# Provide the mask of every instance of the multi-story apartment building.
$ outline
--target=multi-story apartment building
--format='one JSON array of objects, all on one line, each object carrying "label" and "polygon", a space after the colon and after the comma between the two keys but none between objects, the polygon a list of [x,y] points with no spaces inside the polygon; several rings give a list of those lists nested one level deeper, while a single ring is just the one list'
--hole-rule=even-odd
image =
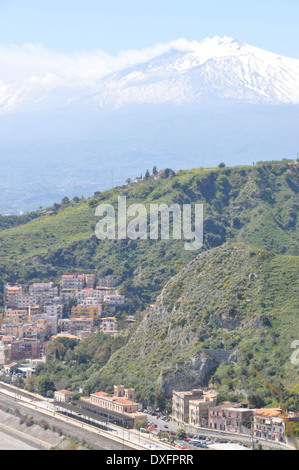
[{"label": "multi-story apartment building", "polygon": [[92,296],[100,300],[103,300],[104,298],[104,296],[112,294],[115,292],[113,288],[108,287],[104,286],[97,286]]},{"label": "multi-story apartment building", "polygon": [[29,292],[34,293],[32,294],[41,293],[46,293],[52,296],[57,296],[58,294],[58,288],[54,286],[53,282],[49,282],[51,283],[33,283],[29,288]]},{"label": "multi-story apartment building", "polygon": [[196,427],[206,425],[208,421],[208,415],[210,407],[216,406],[217,402],[217,398],[218,394],[215,392],[204,392],[201,398],[193,399],[189,401],[189,424]]},{"label": "multi-story apartment building", "polygon": [[252,428],[253,418],[255,410],[246,408],[242,408],[234,407],[230,404],[224,404],[217,407],[211,407],[209,411],[209,427],[212,429],[231,432],[242,433],[250,434]]},{"label": "multi-story apartment building", "polygon": [[106,334],[112,335],[112,336],[117,334],[118,332],[118,323],[116,317],[106,317],[101,319],[101,324],[100,328],[101,332],[105,333]]},{"label": "multi-story apartment building", "polygon": [[39,307],[38,298],[38,297],[39,296],[28,293],[24,293],[22,294],[18,294],[16,297],[16,301],[17,303],[16,307],[19,309],[28,309],[30,305],[30,307]]},{"label": "multi-story apartment building", "polygon": [[40,341],[32,339],[23,339],[21,340],[12,341],[11,345],[11,349],[10,356],[11,360],[20,360],[29,358],[34,359],[38,359],[40,356]]},{"label": "multi-story apartment building", "polygon": [[82,317],[91,318],[95,321],[99,319],[101,317],[102,311],[102,306],[101,304],[97,306],[92,306],[78,305],[73,307],[72,310],[72,317],[79,318],[77,317]]},{"label": "multi-story apartment building", "polygon": [[[173,391],[172,410],[173,420],[178,424],[190,423],[190,419],[196,421],[196,411],[198,414],[198,421],[200,418],[200,413],[205,414],[209,406],[214,404],[218,396],[214,396],[213,392],[206,392],[202,390],[197,389],[190,391]],[[190,407],[190,401],[195,402],[195,400],[198,402],[193,404],[192,412],[193,411],[192,417],[189,417],[190,413],[189,409]]]},{"label": "multi-story apartment building", "polygon": [[70,319],[70,323],[68,325],[68,331],[72,334],[77,334],[75,335],[80,336],[85,332],[89,333],[93,332],[94,322],[92,318],[86,318],[82,317],[84,318],[72,318]]},{"label": "multi-story apartment building", "polygon": [[104,302],[112,306],[124,305],[125,303],[125,297],[124,295],[114,294],[110,294],[108,295],[104,295],[103,302]]},{"label": "multi-story apartment building", "polygon": [[78,289],[80,290],[84,288],[85,286],[85,275],[83,274],[72,274],[68,275],[62,275],[61,280],[61,289],[65,289],[67,290],[69,289],[74,290]]},{"label": "multi-story apartment building", "polygon": [[86,298],[81,300],[80,303],[81,307],[82,306],[99,307],[102,308],[102,301],[99,300],[93,297],[88,297]]},{"label": "multi-story apartment building", "polygon": [[63,304],[65,304],[70,300],[74,298],[74,291],[71,289],[62,289],[60,292],[59,298],[59,302]]},{"label": "multi-story apartment building", "polygon": [[[277,420],[281,420],[282,415],[283,411],[281,407],[276,408],[262,409],[256,410],[254,418],[254,435],[259,438],[268,439],[272,440],[273,434],[273,419]],[[281,427],[284,428],[284,426]]]},{"label": "multi-story apartment building", "polygon": [[48,303],[44,305],[44,312],[48,315],[55,315],[60,318],[62,317],[64,308],[63,304],[59,303]]},{"label": "multi-story apartment building", "polygon": [[107,276],[107,277],[99,279],[97,283],[97,286],[100,287],[107,287],[112,288],[118,285],[119,283],[119,279],[115,278],[114,278],[111,276]]},{"label": "multi-story apartment building", "polygon": [[12,337],[13,339],[17,339],[22,337],[23,335],[23,324],[22,322],[18,322],[4,321],[1,328],[1,331],[3,335]]},{"label": "multi-story apartment building", "polygon": [[50,313],[46,313],[43,317],[46,319],[49,325],[51,335],[56,335],[58,332],[58,323],[59,315]]},{"label": "multi-story apartment building", "polygon": [[4,304],[5,306],[13,308],[18,307],[18,303],[17,301],[18,295],[22,294],[23,292],[23,287],[21,286],[10,286],[9,284],[5,284],[4,289]]},{"label": "multi-story apartment building", "polygon": [[281,405],[280,407],[276,408],[264,409],[260,409],[256,410],[254,417],[254,435],[256,438],[260,438],[278,442],[286,442],[286,437],[287,423],[299,423],[299,413],[289,412],[283,412]]},{"label": "multi-story apartment building", "polygon": [[5,311],[4,316],[6,321],[16,323],[20,321],[25,320],[28,316],[28,310],[26,309],[19,310],[15,309],[6,308]]}]

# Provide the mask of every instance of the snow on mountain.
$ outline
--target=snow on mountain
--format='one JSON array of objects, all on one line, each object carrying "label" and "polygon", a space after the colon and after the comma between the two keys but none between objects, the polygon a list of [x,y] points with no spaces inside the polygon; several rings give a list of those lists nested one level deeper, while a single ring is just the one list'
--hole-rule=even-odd
[{"label": "snow on mountain", "polygon": [[182,104],[195,104],[223,99],[234,102],[280,104],[299,104],[299,60],[285,57],[245,44],[228,37],[220,38],[216,37],[199,42],[182,39],[165,44],[159,44],[152,48],[142,51],[128,51],[114,58],[101,52],[65,57],[30,47],[20,51],[10,51],[6,54],[0,49],[0,114],[22,110],[44,109],[62,107],[75,102],[103,108],[107,106],[117,108],[131,104],[159,104],[163,103]]},{"label": "snow on mountain", "polygon": [[119,107],[125,104],[140,103],[153,103],[170,102],[178,104],[187,103],[199,103],[204,100],[215,99],[226,99],[254,103],[282,104],[299,103],[299,60],[283,57],[255,47],[247,45],[228,37],[223,38],[215,37],[201,42],[181,40],[171,43],[169,50],[160,56],[136,67],[115,74],[104,79],[98,91],[99,95],[99,103],[102,107],[108,104]]}]

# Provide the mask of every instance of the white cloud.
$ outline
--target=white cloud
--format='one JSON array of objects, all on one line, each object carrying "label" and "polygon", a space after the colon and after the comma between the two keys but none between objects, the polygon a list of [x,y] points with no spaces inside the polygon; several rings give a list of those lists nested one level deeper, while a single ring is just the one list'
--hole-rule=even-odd
[{"label": "white cloud", "polygon": [[33,81],[43,83],[49,85],[51,81],[55,87],[58,83],[70,86],[82,85],[93,86],[97,81],[110,73],[121,70],[123,68],[145,62],[166,52],[173,47],[183,50],[190,49],[191,43],[183,39],[174,42],[163,44],[158,44],[153,47],[141,50],[134,50],[122,51],[116,56],[112,56],[101,50],[85,51],[69,54],[56,52],[41,45],[29,44],[23,44],[22,46],[12,45],[0,45],[0,79],[4,84],[17,83],[23,83],[27,81]]},{"label": "white cloud", "polygon": [[18,109],[26,104],[39,104],[46,100],[50,92],[57,89],[64,90],[65,101],[74,98],[70,95],[77,90],[81,92],[87,89],[95,89],[102,79],[111,73],[142,63],[159,56],[174,47],[181,50],[192,47],[188,41],[183,39],[165,44],[157,44],[153,47],[140,50],[121,51],[117,56],[110,55],[102,50],[84,51],[69,54],[57,52],[39,44],[7,45],[0,44],[0,112]]}]

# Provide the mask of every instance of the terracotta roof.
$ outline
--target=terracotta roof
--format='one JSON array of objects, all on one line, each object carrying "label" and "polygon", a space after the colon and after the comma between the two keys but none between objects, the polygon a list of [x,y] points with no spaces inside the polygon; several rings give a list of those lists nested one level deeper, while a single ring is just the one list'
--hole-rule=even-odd
[{"label": "terracotta roof", "polygon": [[138,404],[134,402],[134,401],[126,399],[126,398],[119,397],[115,397],[114,399],[113,397],[113,401],[120,404],[125,405],[135,405]]},{"label": "terracotta roof", "polygon": [[63,395],[71,394],[75,393],[67,390],[61,390],[56,392],[56,393],[65,394]]},{"label": "terracotta roof", "polygon": [[66,333],[61,333],[51,337],[51,339],[61,338],[78,339],[78,337],[77,336]]},{"label": "terracotta roof", "polygon": [[266,409],[268,408],[260,409],[256,410],[256,414],[259,415],[261,415],[267,417],[277,417],[281,415],[282,413],[282,408],[278,407],[280,408],[272,408]]},{"label": "terracotta roof", "polygon": [[100,392],[102,391],[94,393],[91,395],[96,396],[105,396],[105,397],[109,396],[108,393],[104,392]]}]

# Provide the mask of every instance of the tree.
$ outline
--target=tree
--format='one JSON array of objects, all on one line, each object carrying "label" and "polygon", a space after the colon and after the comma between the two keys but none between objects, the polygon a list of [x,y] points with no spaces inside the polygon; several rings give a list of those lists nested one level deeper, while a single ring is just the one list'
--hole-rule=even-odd
[{"label": "tree", "polygon": [[159,431],[157,435],[160,440],[167,440],[165,441],[169,440],[169,434],[164,431]]},{"label": "tree", "polygon": [[220,168],[225,168],[226,164],[225,166],[225,163],[221,162],[218,166]]},{"label": "tree", "polygon": [[72,298],[72,300],[71,298],[65,306],[64,304],[63,311],[63,318],[69,318],[71,316],[72,308],[75,306],[77,306],[77,300]]},{"label": "tree", "polygon": [[126,181],[127,184],[129,184],[133,181],[132,180],[131,178],[127,178]]},{"label": "tree", "polygon": [[38,378],[38,390],[41,395],[46,396],[47,396],[48,392],[53,393],[53,392],[55,389],[54,383],[53,382],[49,377],[45,376],[46,377],[42,377]]},{"label": "tree", "polygon": [[249,393],[248,397],[248,401],[250,405],[254,406],[256,408],[261,408],[265,406],[265,403],[264,398],[261,392],[257,391],[255,392],[253,392]]},{"label": "tree", "polygon": [[52,361],[53,360],[57,359],[58,360],[63,360],[67,350],[66,346],[61,343],[58,339],[52,339],[47,345],[45,353],[48,359]]},{"label": "tree", "polygon": [[70,204],[68,203],[70,202],[68,197],[64,197],[61,202],[62,202],[63,206],[64,205]]},{"label": "tree", "polygon": [[142,428],[146,428],[147,426],[147,422],[145,421],[139,421],[138,423],[137,421],[135,426],[137,430],[140,430]]},{"label": "tree", "polygon": [[24,389],[25,385],[25,381],[24,381],[23,377],[18,377],[14,382],[14,384],[16,387]]},{"label": "tree", "polygon": [[67,389],[68,385],[68,381],[67,379],[63,377],[59,377],[54,383],[56,391],[57,390],[63,390]]},{"label": "tree", "polygon": [[157,167],[156,165],[154,166],[152,172],[153,170],[153,174],[154,176],[157,175],[158,172]]},{"label": "tree", "polygon": [[183,438],[183,439],[187,437],[187,435],[184,429],[180,428],[179,430],[178,428],[177,434],[177,438]]},{"label": "tree", "polygon": [[163,171],[162,176],[162,177],[166,179],[169,178],[173,178],[175,176],[175,172],[170,168],[167,168]]},{"label": "tree", "polygon": [[150,176],[150,174],[148,169],[147,168],[145,175],[145,177],[143,178],[148,179]]},{"label": "tree", "polygon": [[32,374],[26,378],[25,385],[25,389],[30,392],[32,393],[36,391],[37,387],[37,379],[36,375]]}]

